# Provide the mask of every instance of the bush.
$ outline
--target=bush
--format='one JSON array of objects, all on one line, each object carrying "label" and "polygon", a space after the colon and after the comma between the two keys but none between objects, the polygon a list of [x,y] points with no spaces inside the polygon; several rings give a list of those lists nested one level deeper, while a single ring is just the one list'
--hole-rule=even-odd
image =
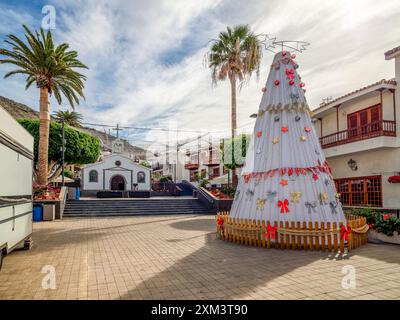
[{"label": "bush", "polygon": [[378,214],[377,217],[376,221],[373,225],[373,229],[376,229],[377,231],[382,233],[388,236],[393,236],[396,230],[399,234],[400,232],[400,221],[395,215],[383,214],[385,215]]},{"label": "bush", "polygon": [[151,164],[150,163],[146,161],[142,161],[141,163],[140,161],[140,165],[148,168],[151,168]]},{"label": "bush", "polygon": [[[100,154],[100,143],[99,139],[89,134],[73,128],[66,126],[64,130],[66,143],[65,148],[65,163],[72,164],[87,164],[96,162]],[[62,141],[61,124],[54,122],[50,122],[49,139],[49,144],[48,157],[49,161],[54,161],[61,164],[61,147]],[[35,163],[38,158],[39,130],[39,121],[30,119],[18,119],[18,121],[34,138],[34,147]]]},{"label": "bush", "polygon": [[74,178],[73,176],[73,172],[69,170],[64,170],[64,176],[72,179]]},{"label": "bush", "polygon": [[159,180],[159,182],[171,182],[172,180],[171,176],[162,176]]},{"label": "bush", "polygon": [[376,216],[380,214],[376,212],[373,209],[369,208],[355,208],[357,209],[353,209],[351,213],[352,215],[365,217],[367,218],[367,222],[368,224],[372,224],[375,223],[376,219]]},{"label": "bush", "polygon": [[202,171],[204,172],[199,172],[194,175],[194,178],[197,183],[198,181],[199,186],[203,188],[204,188],[209,184],[209,180],[205,178],[206,174],[206,172]]},{"label": "bush", "polygon": [[367,223],[371,225],[373,229],[388,236],[393,236],[396,230],[400,235],[400,219],[397,218],[395,214],[381,213],[376,212],[372,209],[368,208],[360,208],[358,209],[353,209],[352,214],[358,216],[366,217]]},{"label": "bush", "polygon": [[235,189],[231,187],[224,187],[223,189],[222,187],[222,192],[232,198],[234,198],[235,194]]}]

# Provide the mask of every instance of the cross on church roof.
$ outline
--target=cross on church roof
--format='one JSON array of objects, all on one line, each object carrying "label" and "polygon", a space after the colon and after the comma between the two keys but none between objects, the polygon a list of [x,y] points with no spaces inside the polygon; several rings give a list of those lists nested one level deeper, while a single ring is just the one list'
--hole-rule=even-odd
[{"label": "cross on church roof", "polygon": [[118,123],[116,126],[117,127],[112,129],[112,130],[117,131],[117,140],[119,137],[119,131],[123,131],[124,130],[120,128]]}]

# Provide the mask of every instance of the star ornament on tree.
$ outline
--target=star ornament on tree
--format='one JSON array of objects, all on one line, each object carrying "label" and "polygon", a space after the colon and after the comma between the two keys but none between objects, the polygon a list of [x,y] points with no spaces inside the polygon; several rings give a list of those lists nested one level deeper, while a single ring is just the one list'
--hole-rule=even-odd
[{"label": "star ornament on tree", "polygon": [[266,34],[265,33],[264,38],[261,42],[261,44],[263,44],[265,48],[265,50],[271,51],[272,52],[276,52],[273,49],[277,48],[275,46],[276,36]]},{"label": "star ornament on tree", "polygon": [[257,210],[263,210],[264,208],[264,204],[265,206],[266,199],[264,199],[258,198],[256,204]]},{"label": "star ornament on tree", "polygon": [[300,199],[302,195],[302,192],[296,191],[290,193],[292,202],[295,203],[299,203]]}]

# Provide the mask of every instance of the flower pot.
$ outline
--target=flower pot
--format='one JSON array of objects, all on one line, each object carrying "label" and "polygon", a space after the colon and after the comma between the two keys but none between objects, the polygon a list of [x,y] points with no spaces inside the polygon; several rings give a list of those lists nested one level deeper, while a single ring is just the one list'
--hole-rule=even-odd
[{"label": "flower pot", "polygon": [[372,242],[376,243],[376,240],[385,242],[386,243],[400,244],[400,235],[397,233],[399,232],[394,232],[394,235],[392,236],[388,236],[382,233],[380,233],[375,230],[370,230],[369,233],[369,238],[371,241]]}]

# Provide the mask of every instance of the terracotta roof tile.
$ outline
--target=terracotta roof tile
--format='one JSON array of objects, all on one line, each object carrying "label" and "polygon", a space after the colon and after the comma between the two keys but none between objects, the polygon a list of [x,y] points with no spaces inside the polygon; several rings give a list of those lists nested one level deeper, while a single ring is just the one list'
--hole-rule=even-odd
[{"label": "terracotta roof tile", "polygon": [[[387,84],[392,85],[396,85],[396,81],[393,77],[392,79],[388,80],[383,79],[377,82],[366,86],[346,94],[336,98],[326,103],[321,103],[319,107],[313,110],[313,112],[315,112],[329,105],[331,105],[333,106],[337,101],[357,93],[368,89],[377,85],[382,85]],[[399,49],[400,51],[400,46]]]},{"label": "terracotta roof tile", "polygon": [[388,59],[388,55],[389,56],[400,51],[400,46],[396,47],[386,52],[385,51],[385,55],[384,53],[386,59]]}]

